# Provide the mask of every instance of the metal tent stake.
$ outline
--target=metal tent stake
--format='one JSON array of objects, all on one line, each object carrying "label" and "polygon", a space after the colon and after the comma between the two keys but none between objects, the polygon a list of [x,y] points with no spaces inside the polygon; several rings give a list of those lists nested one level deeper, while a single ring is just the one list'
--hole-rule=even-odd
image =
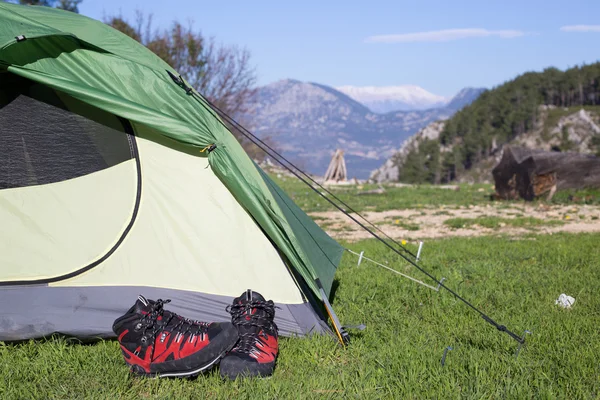
[{"label": "metal tent stake", "polygon": [[446,279],[445,277],[442,277],[440,281],[438,283],[437,289],[435,290],[439,291],[440,288],[443,283]]},{"label": "metal tent stake", "polygon": [[515,354],[515,358],[517,358],[525,342],[525,337],[527,334],[531,334],[532,332],[528,330],[525,330],[522,337],[522,340],[519,344]]},{"label": "metal tent stake", "polygon": [[416,260],[417,262],[420,261],[420,256],[423,245],[423,243],[421,240],[419,243],[418,252],[417,250]]},{"label": "metal tent stake", "polygon": [[441,366],[443,367],[445,363],[446,358],[448,351],[453,350],[454,349],[450,346],[447,346],[444,350],[444,352],[441,361]]}]

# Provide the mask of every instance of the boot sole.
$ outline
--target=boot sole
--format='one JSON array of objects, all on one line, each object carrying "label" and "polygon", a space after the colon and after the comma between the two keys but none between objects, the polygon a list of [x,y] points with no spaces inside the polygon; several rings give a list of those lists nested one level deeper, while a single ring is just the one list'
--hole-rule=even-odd
[{"label": "boot sole", "polygon": [[223,369],[220,370],[220,374],[221,378],[231,380],[235,380],[239,378],[270,378],[274,372],[276,361],[266,364],[249,364],[229,370],[224,371]]},{"label": "boot sole", "polygon": [[145,372],[142,368],[136,365],[132,366],[131,371],[133,374],[140,376],[153,379],[173,377],[193,377],[209,370],[213,367],[217,365],[220,360],[233,348],[235,344],[231,346],[231,347],[224,351],[216,358],[207,364],[201,367],[194,370],[182,372],[149,373]]},{"label": "boot sole", "polygon": [[149,373],[145,371],[138,365],[133,365],[131,368],[131,372],[139,376],[156,379],[158,378],[181,377],[193,377],[209,370],[213,367],[218,364],[220,360],[226,356],[233,348],[237,342],[237,339],[227,346],[215,359],[214,359],[198,368],[192,370],[186,371],[164,372],[151,372]]}]

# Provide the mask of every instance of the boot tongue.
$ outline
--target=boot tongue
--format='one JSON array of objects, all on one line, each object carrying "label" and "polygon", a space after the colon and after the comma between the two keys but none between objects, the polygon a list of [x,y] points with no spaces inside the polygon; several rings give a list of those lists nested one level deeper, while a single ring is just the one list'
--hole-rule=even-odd
[{"label": "boot tongue", "polygon": [[[242,317],[247,321],[251,321],[253,317],[265,317],[266,315],[265,311],[261,309],[248,306],[248,303],[253,302],[260,301],[264,302],[265,301],[264,297],[260,294],[249,289],[238,298],[238,303],[243,306],[247,306]],[[243,324],[238,327],[240,334],[257,334],[262,328],[258,326],[252,325],[247,325]]]},{"label": "boot tongue", "polygon": [[139,295],[137,300],[133,307],[132,311],[136,313],[147,312],[150,310],[152,301],[146,299],[143,295]]},{"label": "boot tongue", "polygon": [[145,313],[150,313],[153,309],[153,308],[157,301],[146,299],[143,295],[139,295],[137,300],[133,307],[133,312],[138,313],[147,314]]},{"label": "boot tongue", "polygon": [[244,302],[257,301],[265,301],[265,299],[260,293],[252,291],[251,289],[247,289],[247,290],[241,297],[240,295],[240,300]]},{"label": "boot tongue", "polygon": [[254,308],[248,305],[248,303],[255,302],[265,302],[265,299],[260,293],[252,291],[253,290],[249,289],[243,294],[245,295],[239,296],[242,298],[241,303],[246,306],[245,315],[245,320],[251,320],[252,316],[265,317],[266,313],[263,309],[259,308]]}]

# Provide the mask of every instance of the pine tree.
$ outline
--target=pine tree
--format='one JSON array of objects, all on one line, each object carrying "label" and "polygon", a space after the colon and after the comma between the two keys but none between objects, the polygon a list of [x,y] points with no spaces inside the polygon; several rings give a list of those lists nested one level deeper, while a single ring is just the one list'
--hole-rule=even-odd
[{"label": "pine tree", "polygon": [[[446,154],[440,162],[440,176],[442,181],[454,180],[461,169],[468,170],[476,163],[491,153],[495,142],[497,146],[508,142],[517,136],[534,128],[538,117],[539,106],[544,104],[565,107],[592,105],[600,104],[600,62],[561,71],[555,68],[549,68],[540,73],[529,72],[484,93],[473,103],[457,113],[447,122],[439,138],[439,144],[447,146],[452,144],[454,151],[450,154]],[[562,149],[572,147],[567,137],[563,137]],[[408,155],[407,159],[423,155],[420,150]],[[420,176],[415,172],[410,172],[411,177]],[[411,168],[419,164],[413,159]]]}]

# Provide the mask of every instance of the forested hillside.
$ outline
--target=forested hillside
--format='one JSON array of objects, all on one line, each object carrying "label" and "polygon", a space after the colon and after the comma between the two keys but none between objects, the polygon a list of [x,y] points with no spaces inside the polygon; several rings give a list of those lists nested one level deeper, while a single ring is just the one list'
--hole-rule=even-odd
[{"label": "forested hillside", "polygon": [[[540,104],[561,107],[590,106],[600,105],[600,62],[562,71],[555,68],[549,68],[541,72],[526,73],[498,87],[483,93],[477,100],[454,115],[446,124],[438,139],[425,141],[408,155],[404,164],[400,171],[400,180],[408,182],[426,182],[439,183],[453,180],[477,163],[500,149],[503,144],[534,128],[541,112]],[[600,146],[600,139],[594,142]]]},{"label": "forested hillside", "polygon": [[363,179],[368,177],[372,169],[377,167],[397,149],[403,141],[431,122],[449,118],[480,95],[483,89],[477,88],[464,88],[444,107],[425,110],[398,111],[382,114],[372,112],[369,108],[330,86],[315,83],[286,79],[259,88],[246,119],[253,122],[253,132],[262,138],[272,138],[284,156],[303,165],[310,172],[316,174],[324,174],[336,149],[343,148],[349,177]]}]

